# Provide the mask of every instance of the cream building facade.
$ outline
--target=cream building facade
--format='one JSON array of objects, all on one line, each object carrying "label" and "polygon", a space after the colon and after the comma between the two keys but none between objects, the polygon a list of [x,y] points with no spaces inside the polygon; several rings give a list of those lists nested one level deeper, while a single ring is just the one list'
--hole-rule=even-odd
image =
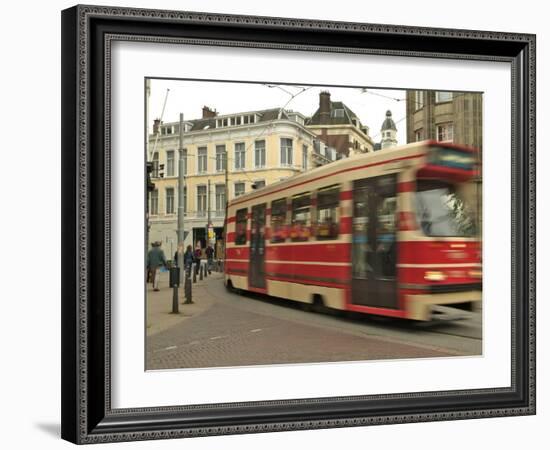
[{"label": "cream building facade", "polygon": [[[217,243],[223,242],[223,231],[226,197],[232,198],[292,176],[308,169],[311,165],[315,134],[305,127],[305,117],[299,113],[274,109],[225,115],[220,115],[206,106],[201,119],[183,122],[182,140],[184,167],[185,246],[199,244],[204,247],[207,241],[207,228],[210,222]],[[149,229],[149,242],[160,241],[168,259],[172,258],[177,248],[178,174],[180,140],[179,122],[161,123],[155,121],[153,133],[149,135],[148,150],[148,161],[153,162],[152,181],[156,187],[149,195],[148,221]],[[227,173],[225,167],[227,157]]]}]

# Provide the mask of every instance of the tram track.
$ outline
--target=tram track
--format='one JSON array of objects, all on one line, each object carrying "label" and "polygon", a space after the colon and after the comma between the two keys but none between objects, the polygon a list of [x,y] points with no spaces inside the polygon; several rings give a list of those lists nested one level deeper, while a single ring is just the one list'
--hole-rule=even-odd
[{"label": "tram track", "polygon": [[[482,338],[481,334],[479,336],[474,336],[470,334],[458,332],[454,332],[442,330],[432,330],[428,328],[425,328],[424,331],[431,333],[442,335],[454,336],[457,337],[481,341],[483,339]],[[477,332],[481,333],[481,330]],[[474,332],[473,330],[472,333]]]},{"label": "tram track", "polygon": [[477,317],[478,313],[470,313],[470,318],[459,322],[429,323],[425,324],[413,323],[400,319],[335,312],[322,313],[303,310],[305,305],[299,303],[258,294],[246,293],[241,295],[227,292],[222,282],[207,286],[210,295],[215,296],[218,302],[229,303],[233,307],[244,311],[273,316],[297,323],[316,326],[324,329],[329,328],[354,335],[373,337],[394,342],[399,342],[422,346],[427,348],[446,349],[461,355],[480,355],[482,347],[481,321]]}]

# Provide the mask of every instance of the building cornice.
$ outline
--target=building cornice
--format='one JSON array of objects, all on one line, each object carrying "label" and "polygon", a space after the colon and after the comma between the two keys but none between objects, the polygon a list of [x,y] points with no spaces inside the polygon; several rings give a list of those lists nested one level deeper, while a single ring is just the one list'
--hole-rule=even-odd
[{"label": "building cornice", "polygon": [[[209,128],[205,130],[188,131],[183,133],[184,140],[193,138],[208,137],[215,135],[221,135],[225,133],[235,133],[247,130],[256,130],[260,128],[283,126],[290,126],[298,129],[314,138],[317,136],[306,127],[306,126],[294,121],[286,119],[279,119],[270,121],[251,124],[230,126],[217,128]],[[159,142],[162,141],[179,140],[179,136],[178,132],[173,134],[165,135],[159,135],[158,138]],[[153,142],[157,139],[157,135],[153,134],[149,134],[149,142]],[[162,124],[165,126],[171,125],[173,123]],[[259,134],[258,138],[262,136]]]}]

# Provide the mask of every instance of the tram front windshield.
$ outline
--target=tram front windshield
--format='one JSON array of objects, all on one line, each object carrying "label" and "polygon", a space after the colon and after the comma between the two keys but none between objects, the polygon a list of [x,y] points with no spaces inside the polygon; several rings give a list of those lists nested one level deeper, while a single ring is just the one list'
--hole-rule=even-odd
[{"label": "tram front windshield", "polygon": [[440,181],[426,180],[419,180],[417,184],[416,201],[416,219],[419,227],[425,235],[433,237],[473,237],[476,233],[476,229],[474,217],[472,210],[463,197],[458,193],[453,184]]}]

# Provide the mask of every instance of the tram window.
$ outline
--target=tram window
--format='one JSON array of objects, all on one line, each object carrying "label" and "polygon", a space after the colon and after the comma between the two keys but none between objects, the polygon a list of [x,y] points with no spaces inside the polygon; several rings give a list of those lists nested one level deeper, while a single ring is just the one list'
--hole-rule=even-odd
[{"label": "tram window", "polygon": [[395,192],[395,179],[382,177],[378,179],[377,188],[378,202],[377,200],[376,213],[377,218],[376,225],[376,251],[378,268],[379,274],[383,277],[396,277],[396,258],[397,254],[396,243],[396,238],[397,224],[396,220],[397,204],[397,198]]},{"label": "tram window", "polygon": [[318,191],[317,196],[317,225],[316,236],[318,240],[329,239],[335,239],[338,235],[338,219],[337,214],[339,203],[339,187],[330,187]]},{"label": "tram window", "polygon": [[465,197],[461,195],[452,184],[441,181],[429,180],[421,180],[417,183],[416,204],[416,217],[421,229],[426,236],[451,237],[469,237],[475,235],[476,229],[473,211],[467,202]]},{"label": "tram window", "polygon": [[286,215],[287,207],[285,198],[283,198],[272,202],[271,209],[271,235],[272,233],[271,242],[273,243],[284,242],[286,239]]},{"label": "tram window", "polygon": [[310,217],[311,202],[310,193],[305,193],[295,196],[292,200],[292,217],[290,235],[292,241],[306,241],[310,238],[311,215]]},{"label": "tram window", "polygon": [[247,226],[247,217],[248,213],[247,208],[236,211],[236,230],[235,245],[242,245],[246,244],[247,238],[246,234]]}]

